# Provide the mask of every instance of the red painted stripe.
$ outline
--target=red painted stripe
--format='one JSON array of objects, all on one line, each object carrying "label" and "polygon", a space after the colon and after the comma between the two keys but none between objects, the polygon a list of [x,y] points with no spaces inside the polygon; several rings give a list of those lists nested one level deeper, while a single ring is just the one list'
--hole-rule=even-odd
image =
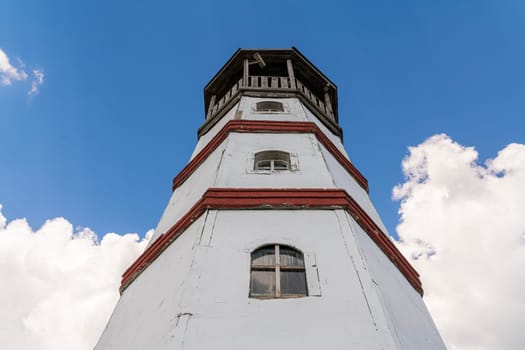
[{"label": "red painted stripe", "polygon": [[334,157],[358,183],[364,189],[368,192],[368,182],[355,166],[348,160],[319,128],[314,122],[269,121],[241,120],[231,120],[225,125],[173,180],[172,190],[180,186],[201,164],[226,138],[230,132],[267,133],[311,133],[315,135],[319,141]]},{"label": "red painted stripe", "polygon": [[165,233],[160,235],[151,246],[148,247],[139,257],[124,273],[122,277],[121,287],[121,291],[161,254],[169,245],[174,240],[197,219],[198,219],[207,208],[203,203],[203,197],[176,223]]},{"label": "red painted stripe", "polygon": [[125,272],[122,279],[121,292],[146,268],[181,234],[208,209],[240,210],[245,209],[334,209],[339,208],[347,210],[362,228],[392,262],[418,292],[423,296],[423,289],[417,272],[404,257],[381,229],[346,191],[338,189],[250,189],[228,188],[211,188],[203,196],[182,218],[165,233],[158,238]]}]

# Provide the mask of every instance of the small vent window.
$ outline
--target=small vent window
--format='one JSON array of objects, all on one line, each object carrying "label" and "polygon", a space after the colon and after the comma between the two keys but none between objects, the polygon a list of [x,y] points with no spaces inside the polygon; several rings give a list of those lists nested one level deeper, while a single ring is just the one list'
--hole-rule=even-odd
[{"label": "small vent window", "polygon": [[256,103],[256,111],[258,112],[275,113],[284,112],[284,106],[281,102],[273,101],[262,101]]},{"label": "small vent window", "polygon": [[254,170],[259,171],[271,171],[269,172],[278,171],[286,171],[290,170],[290,154],[286,152],[280,151],[273,150],[269,151],[264,151],[256,153],[254,159]]},{"label": "small vent window", "polygon": [[282,245],[276,244],[262,247],[254,251],[251,255],[250,297],[261,298],[279,298],[302,297],[308,295],[307,290],[305,267],[303,253],[293,248]]}]

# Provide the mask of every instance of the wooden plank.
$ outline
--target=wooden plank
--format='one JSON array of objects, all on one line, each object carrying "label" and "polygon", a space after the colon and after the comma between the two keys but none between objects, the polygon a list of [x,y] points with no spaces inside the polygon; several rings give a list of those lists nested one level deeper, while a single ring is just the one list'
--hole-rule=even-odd
[{"label": "wooden plank", "polygon": [[269,77],[265,76],[261,76],[261,87],[264,88],[268,88],[268,81]]},{"label": "wooden plank", "polygon": [[243,87],[248,87],[249,79],[249,62],[247,58],[243,61],[244,66],[243,67]]},{"label": "wooden plank", "polygon": [[328,88],[325,88],[324,98],[326,107],[327,114],[328,114],[333,117],[333,111],[330,98],[328,91]]},{"label": "wooden plank", "polygon": [[209,102],[208,111],[206,118],[206,119],[210,119],[213,115],[213,110],[215,106],[215,103],[216,95],[212,95]]},{"label": "wooden plank", "polygon": [[290,86],[292,89],[296,89],[296,85],[294,72],[292,63],[291,59],[287,59],[287,66],[288,74],[290,81]]},{"label": "wooden plank", "polygon": [[278,77],[271,77],[271,82],[270,87],[273,88],[278,88]]},{"label": "wooden plank", "polygon": [[255,88],[259,87],[258,84],[258,78],[260,77],[256,76],[250,76],[250,87],[254,87]]},{"label": "wooden plank", "polygon": [[296,86],[299,91],[302,91],[303,89],[303,84],[298,80],[296,80]]},{"label": "wooden plank", "polygon": [[326,113],[326,107],[324,103],[320,100],[319,101],[319,106],[322,111]]}]

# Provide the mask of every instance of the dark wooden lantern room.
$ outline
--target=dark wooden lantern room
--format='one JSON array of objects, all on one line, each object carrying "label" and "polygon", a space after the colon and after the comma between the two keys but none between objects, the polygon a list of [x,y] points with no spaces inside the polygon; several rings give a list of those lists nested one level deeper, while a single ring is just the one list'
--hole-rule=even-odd
[{"label": "dark wooden lantern room", "polygon": [[206,117],[206,121],[199,130],[199,136],[205,133],[243,96],[279,98],[280,97],[296,97],[332,131],[338,136],[342,136],[342,131],[338,124],[338,112],[337,87],[320,71],[294,47],[290,49],[239,49],[235,53],[205,87],[204,92]]}]

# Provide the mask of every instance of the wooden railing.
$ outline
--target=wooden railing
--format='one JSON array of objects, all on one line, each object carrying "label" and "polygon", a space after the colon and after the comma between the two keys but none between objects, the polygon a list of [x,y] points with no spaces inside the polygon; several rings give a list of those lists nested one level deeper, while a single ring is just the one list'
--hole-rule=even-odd
[{"label": "wooden railing", "polygon": [[235,97],[240,90],[251,90],[274,91],[297,92],[304,96],[306,99],[312,106],[331,119],[334,120],[334,115],[330,106],[328,105],[314,94],[303,84],[297,79],[290,79],[289,77],[275,76],[249,76],[247,86],[243,86],[243,79],[238,80],[231,89],[226,92],[217,102],[213,96],[210,101],[210,105],[208,110],[207,119],[211,119],[226,105]]},{"label": "wooden railing", "polygon": [[330,106],[325,104],[322,100],[321,100],[302,84],[299,80],[295,79],[296,85],[296,89],[300,92],[318,109],[322,112],[326,114],[330,119],[335,120],[333,112]]},{"label": "wooden railing", "polygon": [[249,88],[274,89],[293,89],[290,78],[286,77],[261,76],[260,76],[249,76]]}]

